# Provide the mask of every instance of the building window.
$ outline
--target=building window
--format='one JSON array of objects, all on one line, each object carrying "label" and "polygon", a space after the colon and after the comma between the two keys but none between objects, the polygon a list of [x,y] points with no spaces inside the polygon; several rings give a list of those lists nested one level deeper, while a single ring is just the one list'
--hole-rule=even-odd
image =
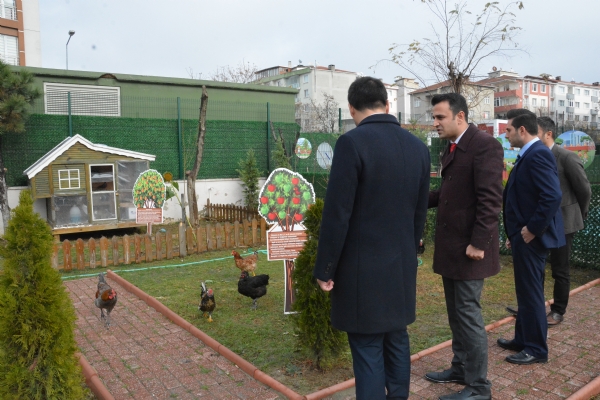
[{"label": "building window", "polygon": [[303,83],[308,83],[309,79],[309,74],[305,74],[304,76],[303,74]]},{"label": "building window", "polygon": [[0,0],[0,18],[10,19],[13,20],[17,20],[17,11],[15,3],[15,0]]},{"label": "building window", "polygon": [[546,86],[545,84],[541,84],[540,87],[542,93],[546,93]]},{"label": "building window", "polygon": [[589,109],[590,107],[590,103],[584,103],[584,108]]},{"label": "building window", "polygon": [[563,86],[559,86],[559,93],[563,93],[564,95],[565,91],[565,87]]},{"label": "building window", "polygon": [[596,97],[598,96],[598,91],[596,90],[593,91],[593,96],[597,96]]},{"label": "building window", "polygon": [[590,94],[590,90],[584,90],[584,94],[585,96],[589,96]]},{"label": "building window", "polygon": [[11,36],[0,34],[0,59],[6,63],[10,65],[19,65],[19,61],[18,40],[16,36]]},{"label": "building window", "polygon": [[537,92],[538,88],[537,90],[537,83],[532,83],[532,92]]},{"label": "building window", "polygon": [[546,106],[546,99],[541,99],[541,106],[544,107]]},{"label": "building window", "polygon": [[567,113],[567,119],[571,121],[573,120],[574,114],[572,113]]},{"label": "building window", "polygon": [[309,98],[309,91],[310,90],[306,89],[304,91],[304,96],[305,98]]},{"label": "building window", "polygon": [[485,97],[484,100],[484,104],[490,104],[490,99],[489,97]]},{"label": "building window", "polygon": [[495,107],[499,107],[500,105],[500,98],[496,98],[495,96],[494,101],[494,105]]},{"label": "building window", "polygon": [[580,108],[580,102],[575,102],[575,106],[576,108]]},{"label": "building window", "polygon": [[489,119],[489,112],[484,112],[482,113],[483,119]]},{"label": "building window", "polygon": [[581,94],[581,90],[577,88],[576,90],[575,88],[575,93],[576,95],[580,95]]},{"label": "building window", "polygon": [[87,85],[50,83],[44,83],[45,114],[49,114],[68,115],[69,101],[69,94],[70,92],[71,115],[105,116],[120,116],[120,87],[115,87]]},{"label": "building window", "polygon": [[529,86],[530,86],[529,82],[525,84],[524,85],[524,94],[528,94],[529,92]]},{"label": "building window", "polygon": [[589,120],[589,116],[583,116],[583,120],[584,122],[588,122]]},{"label": "building window", "polygon": [[537,100],[538,99],[534,98],[532,100],[532,105],[533,107],[537,106]]},{"label": "building window", "polygon": [[559,106],[564,107],[565,105],[565,101],[563,100],[559,100],[558,103]]},{"label": "building window", "polygon": [[79,170],[75,169],[70,169],[66,170],[58,170],[59,184],[59,189],[63,190],[66,189],[80,189],[80,179]]},{"label": "building window", "polygon": [[568,102],[568,106],[571,107],[575,106],[574,105],[574,101],[573,100],[569,100]]},{"label": "building window", "polygon": [[580,121],[580,116],[579,115],[575,115],[575,121]]},{"label": "building window", "polygon": [[524,106],[527,107],[529,106],[529,100],[530,99],[526,98],[524,100]]},{"label": "building window", "polygon": [[419,99],[415,99],[414,103],[414,107],[420,107],[421,100]]}]

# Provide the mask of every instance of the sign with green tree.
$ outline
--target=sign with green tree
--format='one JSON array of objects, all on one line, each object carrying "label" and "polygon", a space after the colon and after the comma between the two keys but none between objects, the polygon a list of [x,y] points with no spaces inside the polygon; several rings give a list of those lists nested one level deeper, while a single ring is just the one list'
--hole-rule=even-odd
[{"label": "sign with green tree", "polygon": [[136,223],[146,223],[148,226],[148,233],[151,233],[151,223],[162,223],[163,214],[162,210],[166,197],[166,188],[163,177],[159,172],[153,169],[149,169],[141,173],[135,183],[133,189],[133,200],[137,209],[136,218]]}]

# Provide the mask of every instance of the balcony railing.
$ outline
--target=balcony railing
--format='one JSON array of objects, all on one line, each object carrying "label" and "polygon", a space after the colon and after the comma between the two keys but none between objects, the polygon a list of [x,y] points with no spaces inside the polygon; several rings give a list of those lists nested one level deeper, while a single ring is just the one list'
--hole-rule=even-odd
[{"label": "balcony railing", "polygon": [[500,113],[505,112],[512,109],[516,109],[520,107],[516,104],[511,104],[513,105],[508,105],[498,106],[494,107],[494,113]]},{"label": "balcony railing", "polygon": [[590,114],[593,115],[598,115],[598,110],[594,109],[592,109],[591,111],[590,109]]},{"label": "balcony railing", "polygon": [[510,90],[506,91],[501,91],[494,93],[494,97],[500,98],[501,97],[517,97],[517,90]]},{"label": "balcony railing", "polygon": [[574,107],[566,107],[566,112],[569,113],[574,113]]},{"label": "balcony railing", "polygon": [[569,100],[573,100],[574,98],[574,94],[572,93],[568,93],[567,92],[566,97]]}]

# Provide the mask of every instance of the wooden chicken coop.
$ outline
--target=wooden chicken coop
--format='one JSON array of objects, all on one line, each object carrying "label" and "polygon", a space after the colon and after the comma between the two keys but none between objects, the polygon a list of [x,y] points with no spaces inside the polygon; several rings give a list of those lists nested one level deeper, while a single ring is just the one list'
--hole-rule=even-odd
[{"label": "wooden chicken coop", "polygon": [[47,218],[55,236],[70,233],[132,227],[136,225],[136,212],[132,192],[134,184],[140,173],[149,169],[149,162],[154,161],[156,156],[93,143],[78,134],[64,140],[23,172],[28,177],[32,196],[36,199],[46,199]]}]

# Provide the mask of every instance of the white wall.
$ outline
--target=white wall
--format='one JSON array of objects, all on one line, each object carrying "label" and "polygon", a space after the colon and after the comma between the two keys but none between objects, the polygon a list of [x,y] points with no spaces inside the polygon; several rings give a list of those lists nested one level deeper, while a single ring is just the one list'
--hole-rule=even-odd
[{"label": "white wall", "polygon": [[23,14],[24,33],[25,49],[25,62],[27,66],[36,67],[42,67],[41,43],[40,26],[40,12],[38,0],[22,0]]},{"label": "white wall", "polygon": [[[196,191],[198,202],[199,212],[203,209],[208,199],[214,204],[228,204],[243,205],[243,188],[239,179],[208,179],[196,181]],[[177,200],[173,198],[166,202],[163,208],[164,222],[170,222],[181,220],[181,208]],[[28,187],[8,187],[8,193],[9,207],[13,208],[17,207],[21,191],[28,189]],[[34,211],[38,213],[43,219],[47,219],[46,199],[39,199],[34,202]],[[186,181],[177,181],[179,185],[180,193],[187,193]],[[0,234],[4,234],[4,226],[0,217]],[[263,185],[267,178],[259,178],[259,188]],[[186,213],[190,213],[186,203]]]}]

